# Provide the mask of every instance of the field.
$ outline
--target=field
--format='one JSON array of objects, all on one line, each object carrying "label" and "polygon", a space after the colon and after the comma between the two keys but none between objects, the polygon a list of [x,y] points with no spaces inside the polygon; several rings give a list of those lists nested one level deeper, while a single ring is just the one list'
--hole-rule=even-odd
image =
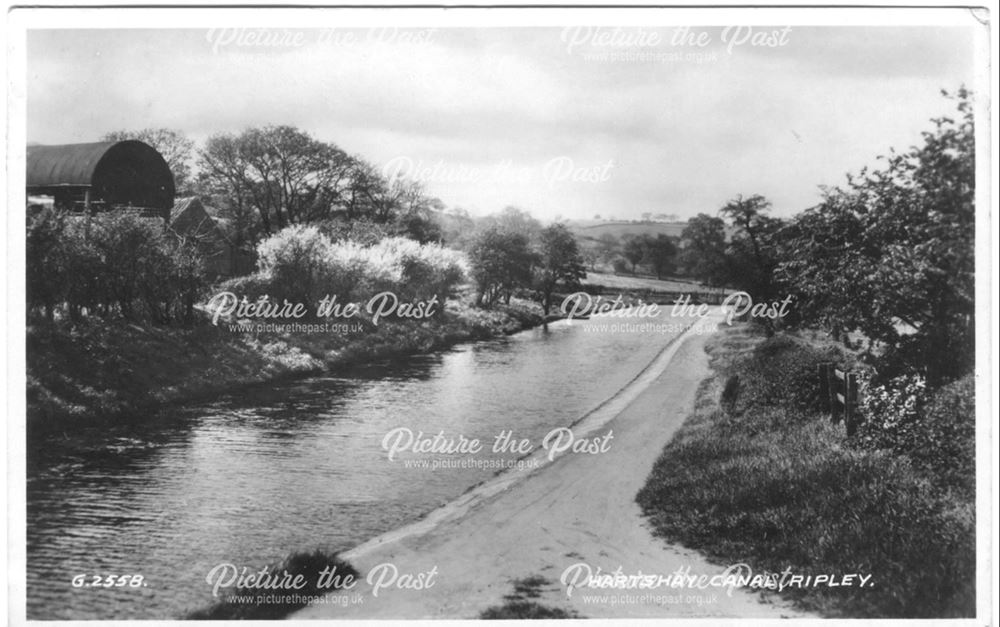
[{"label": "field", "polygon": [[[590,239],[596,239],[605,234],[610,234],[620,239],[624,235],[639,235],[648,234],[654,236],[662,234],[679,239],[687,225],[687,221],[681,222],[626,222],[614,222],[583,224],[570,222],[569,228],[577,237],[583,240]],[[733,229],[727,225],[725,229],[727,239],[731,237]]]},{"label": "field", "polygon": [[609,222],[590,225],[579,225],[571,224],[570,228],[574,234],[581,238],[596,238],[609,233],[619,238],[627,234],[639,235],[646,234],[656,235],[661,234],[679,238],[687,224],[686,222]]},{"label": "field", "polygon": [[599,285],[611,290],[632,291],[639,290],[657,292],[717,292],[721,293],[725,291],[721,288],[715,288],[704,286],[692,281],[678,279],[660,280],[649,277],[620,275],[604,273],[588,272],[586,277],[583,281],[583,285]]}]

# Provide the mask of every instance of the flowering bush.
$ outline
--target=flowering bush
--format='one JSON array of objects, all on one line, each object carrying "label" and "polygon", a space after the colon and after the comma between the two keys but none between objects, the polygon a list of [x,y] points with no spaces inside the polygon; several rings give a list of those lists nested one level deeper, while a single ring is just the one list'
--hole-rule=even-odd
[{"label": "flowering bush", "polygon": [[393,292],[401,301],[428,300],[436,295],[442,306],[454,287],[464,278],[466,262],[462,253],[434,244],[422,244],[410,239],[398,237],[384,239],[370,246],[348,240],[335,242],[314,226],[295,225],[287,228],[258,245],[258,272],[251,277],[228,282],[231,288],[252,288],[253,294],[239,292],[238,297],[266,294],[279,301],[283,299],[313,307],[324,297],[331,296],[341,303],[364,300],[383,291]]},{"label": "flowering bush", "polygon": [[918,375],[902,375],[882,385],[875,385],[869,379],[862,388],[861,408],[866,420],[859,431],[856,445],[863,448],[882,448],[906,455],[919,466],[930,471],[937,482],[973,494],[975,473],[975,399],[974,378],[971,374],[932,393],[928,392],[924,378]]},{"label": "flowering bush", "polygon": [[876,384],[871,374],[861,373],[859,408],[866,421],[859,434],[859,441],[872,448],[895,448],[913,439],[914,431],[920,428],[920,414],[929,399],[925,378],[917,374],[900,375],[883,384]]},{"label": "flowering bush", "polygon": [[294,302],[310,303],[317,299],[318,294],[331,278],[329,260],[332,242],[315,227],[296,225],[284,229],[261,243],[258,247],[258,271],[265,279],[273,296],[279,300],[284,299]]},{"label": "flowering bush", "polygon": [[397,237],[383,240],[369,249],[384,261],[388,259],[396,284],[396,288],[400,298],[417,299],[428,299],[436,294],[443,301],[452,289],[465,275],[465,262],[463,254],[434,243],[422,244],[410,239]]}]

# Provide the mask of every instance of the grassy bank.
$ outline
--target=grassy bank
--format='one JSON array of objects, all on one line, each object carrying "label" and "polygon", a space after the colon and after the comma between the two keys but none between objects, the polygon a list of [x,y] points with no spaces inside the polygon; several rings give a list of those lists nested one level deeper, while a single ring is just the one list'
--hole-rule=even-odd
[{"label": "grassy bank", "polygon": [[187,329],[91,319],[81,324],[29,324],[27,335],[27,392],[29,425],[63,424],[65,420],[129,416],[137,418],[163,404],[199,399],[241,386],[316,373],[402,355],[438,350],[458,343],[513,333],[542,323],[541,309],[535,304],[517,300],[489,311],[472,307],[470,294],[450,302],[441,316],[425,321],[381,321],[376,328],[368,324],[347,332],[277,332],[243,333],[206,323]]},{"label": "grassy bank", "polygon": [[815,365],[823,361],[851,362],[851,356],[830,345],[780,335],[766,340],[754,327],[746,325],[721,330],[707,344],[714,375],[702,384],[694,411],[658,461],[637,499],[660,537],[701,551],[722,564],[748,563],[755,571],[783,572],[786,568],[803,575],[862,573],[872,575],[873,587],[785,589],[784,593],[805,609],[836,617],[969,617],[975,615],[975,535],[974,504],[970,496],[946,488],[907,456],[849,446],[842,424],[834,425],[817,411],[819,402]]}]

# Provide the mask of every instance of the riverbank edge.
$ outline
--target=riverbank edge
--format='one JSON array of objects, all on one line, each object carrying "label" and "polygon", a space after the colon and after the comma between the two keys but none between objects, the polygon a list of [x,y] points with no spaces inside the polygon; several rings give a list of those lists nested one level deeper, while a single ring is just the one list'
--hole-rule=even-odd
[{"label": "riverbank edge", "polygon": [[94,321],[73,325],[29,325],[27,331],[27,425],[29,429],[59,428],[70,422],[96,422],[147,417],[164,409],[238,391],[249,386],[301,379],[415,354],[427,354],[447,350],[458,345],[511,335],[560,319],[558,315],[543,316],[540,305],[518,298],[489,310],[473,307],[467,297],[449,301],[442,317],[422,322],[384,322],[378,327],[345,341],[339,336],[284,332],[246,333],[232,332],[224,325],[202,324],[190,329],[151,326],[119,321]]}]

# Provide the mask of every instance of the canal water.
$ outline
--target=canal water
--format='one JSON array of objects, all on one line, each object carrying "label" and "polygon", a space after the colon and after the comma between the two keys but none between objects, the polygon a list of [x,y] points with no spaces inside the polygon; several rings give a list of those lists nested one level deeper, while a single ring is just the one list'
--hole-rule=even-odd
[{"label": "canal water", "polygon": [[[489,449],[503,430],[538,447],[551,429],[567,426],[621,389],[653,360],[676,333],[655,333],[608,329],[606,319],[557,323],[507,337],[460,346],[446,352],[397,359],[331,375],[248,388],[199,404],[176,408],[115,426],[89,426],[29,443],[27,501],[27,610],[29,619],[171,619],[213,602],[205,577],[213,566],[225,562],[259,568],[302,549],[344,550],[416,519],[494,474],[501,460],[516,460],[516,453],[495,454]],[[390,462],[382,441],[393,429],[407,429],[415,435],[478,438],[485,449],[476,455],[403,452]],[[75,575],[129,575],[142,574],[145,587],[77,588],[70,583]],[[435,461],[477,459],[482,468],[434,467]],[[663,315],[657,322],[676,327],[681,320]]]}]

